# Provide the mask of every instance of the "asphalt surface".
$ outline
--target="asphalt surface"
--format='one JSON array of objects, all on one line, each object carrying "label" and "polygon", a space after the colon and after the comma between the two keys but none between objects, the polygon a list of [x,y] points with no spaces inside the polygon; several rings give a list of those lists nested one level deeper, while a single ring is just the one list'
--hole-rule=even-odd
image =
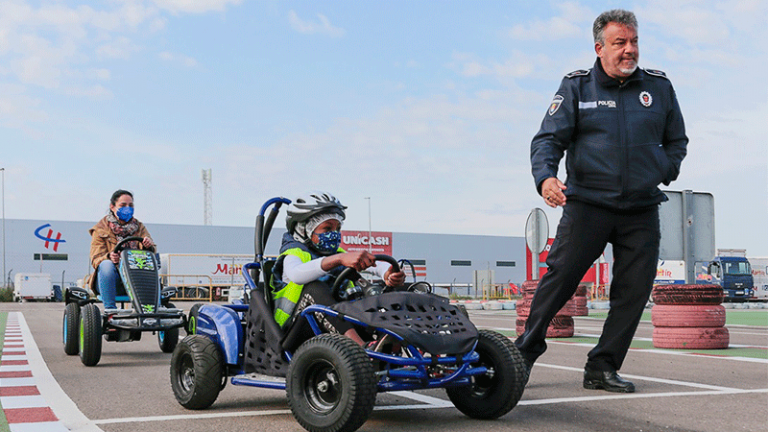
[{"label": "asphalt surface", "polygon": [[[631,349],[621,372],[622,376],[635,382],[637,393],[625,395],[582,389],[582,369],[590,346],[563,339],[550,341],[548,350],[535,366],[521,403],[508,414],[495,421],[480,421],[467,418],[452,406],[443,390],[379,394],[375,411],[359,431],[510,431],[768,431],[768,360],[742,357],[698,355],[679,351]],[[48,368],[63,391],[89,421],[85,430],[101,430],[110,432],[177,431],[303,431],[290,413],[284,391],[227,385],[211,408],[200,411],[186,410],[175,401],[169,381],[170,354],[160,352],[156,337],[147,332],[139,342],[121,343],[104,342],[101,362],[95,367],[84,367],[77,356],[66,356],[61,341],[63,303],[27,303],[23,304],[0,304],[0,311],[21,311]],[[742,345],[768,349],[768,326],[729,326],[731,345]],[[481,328],[514,330],[515,311],[470,311],[473,322]],[[600,334],[602,319],[576,317],[576,335]],[[650,323],[642,323],[635,337],[650,339],[652,330]],[[52,401],[51,405],[55,412],[60,402]]]}]

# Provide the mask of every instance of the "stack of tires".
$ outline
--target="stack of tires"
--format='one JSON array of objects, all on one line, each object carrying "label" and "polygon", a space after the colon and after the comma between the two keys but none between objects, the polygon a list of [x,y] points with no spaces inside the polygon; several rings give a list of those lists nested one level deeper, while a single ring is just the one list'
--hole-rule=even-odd
[{"label": "stack of tires", "polygon": [[[572,316],[575,307],[572,299],[555,315],[547,329],[546,338],[567,338],[574,336],[574,322]],[[525,324],[529,316],[531,300],[538,285],[538,280],[529,280],[522,283],[523,299],[517,302],[516,310],[517,314],[516,325],[516,331],[519,336],[525,331]]]},{"label": "stack of tires", "polygon": [[725,309],[721,304],[723,300],[723,292],[722,287],[715,285],[684,285],[673,284],[655,286],[652,295],[654,303],[652,310],[653,338],[653,344],[656,348],[679,349],[724,349],[729,347],[729,331],[724,327],[726,318]]}]

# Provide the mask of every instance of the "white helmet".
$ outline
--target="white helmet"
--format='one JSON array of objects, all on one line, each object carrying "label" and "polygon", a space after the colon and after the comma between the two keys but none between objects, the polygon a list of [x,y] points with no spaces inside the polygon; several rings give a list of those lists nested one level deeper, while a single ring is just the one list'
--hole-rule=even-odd
[{"label": "white helmet", "polygon": [[286,226],[288,232],[292,235],[298,234],[304,241],[307,233],[296,233],[297,225],[308,220],[317,214],[326,213],[334,213],[340,216],[341,220],[345,219],[345,211],[347,207],[342,205],[339,200],[329,193],[318,191],[314,191],[299,197],[293,200],[287,209]]}]

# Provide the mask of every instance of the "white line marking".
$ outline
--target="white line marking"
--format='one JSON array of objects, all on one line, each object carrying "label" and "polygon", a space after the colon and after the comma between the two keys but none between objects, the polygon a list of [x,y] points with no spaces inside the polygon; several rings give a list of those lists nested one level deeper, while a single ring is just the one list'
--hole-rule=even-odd
[{"label": "white line marking", "polygon": [[10,372],[25,371],[29,371],[30,369],[29,365],[8,365],[4,366],[0,366],[0,372]]},{"label": "white line marking", "polygon": [[9,425],[10,432],[70,432],[61,422],[37,422],[35,423],[17,423]]},{"label": "white line marking", "polygon": [[[25,344],[27,348],[27,355],[30,367],[33,372],[32,384],[23,385],[34,385],[36,379],[39,392],[48,402],[51,408],[62,424],[69,430],[79,432],[102,432],[102,430],[94,425],[78,408],[76,404],[66,395],[50,372],[39,350],[22,313],[16,312],[20,324],[25,335]],[[53,429],[42,429],[47,431]]]},{"label": "white line marking", "polygon": [[[705,384],[659,378],[625,374],[621,373],[622,377],[645,381],[655,382],[674,385],[698,388],[724,392],[743,391],[739,389]],[[578,368],[562,366],[558,365],[542,364],[537,363],[534,367],[542,366],[543,367],[578,372],[583,372],[583,368]]]},{"label": "white line marking", "polygon": [[28,356],[26,355],[2,355],[2,361],[17,360],[28,360]]},{"label": "white line marking", "polygon": [[26,386],[32,386],[36,385],[35,377],[25,377],[21,378],[0,378],[0,387],[5,387]]},{"label": "white line marking", "polygon": [[47,407],[49,406],[45,399],[41,396],[7,396],[3,397],[0,397],[0,403],[3,409],[20,408],[30,408]]},{"label": "white line marking", "polygon": [[645,398],[668,397],[707,396],[719,396],[737,394],[768,393],[768,389],[762,389],[746,390],[735,389],[728,391],[701,391],[679,392],[653,393],[644,394],[642,393],[605,395],[586,397],[559,398],[555,399],[528,400],[520,401],[517,405],[536,405],[553,404],[573,402],[583,402],[622,399],[634,399]]},{"label": "white line marking", "polygon": [[409,391],[396,391],[388,393],[390,394],[414,400],[428,404],[436,406],[445,407],[453,407],[453,405],[450,401],[437,398],[422,394]]}]

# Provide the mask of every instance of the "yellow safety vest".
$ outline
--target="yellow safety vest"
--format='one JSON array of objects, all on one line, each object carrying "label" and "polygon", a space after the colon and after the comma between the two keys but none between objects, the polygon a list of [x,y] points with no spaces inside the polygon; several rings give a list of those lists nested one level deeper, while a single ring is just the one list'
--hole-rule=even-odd
[{"label": "yellow safety vest", "polygon": [[[278,290],[273,289],[277,286],[283,285],[272,280],[270,284],[272,288],[272,294],[274,305],[274,317],[277,324],[283,327],[289,320],[298,302],[303,290],[303,286],[290,281]],[[311,254],[299,248],[292,248],[283,252],[280,256],[291,255],[298,257],[303,263],[307,263],[313,259]],[[337,253],[345,253],[345,249],[339,248]]]}]

